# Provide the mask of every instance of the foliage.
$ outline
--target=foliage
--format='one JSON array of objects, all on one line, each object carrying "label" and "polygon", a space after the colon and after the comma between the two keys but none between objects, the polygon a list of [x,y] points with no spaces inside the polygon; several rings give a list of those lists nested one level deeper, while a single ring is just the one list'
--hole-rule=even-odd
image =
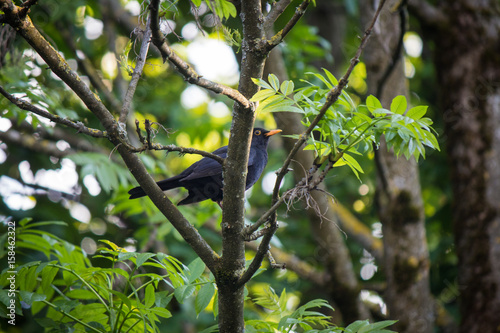
[{"label": "foliage", "polygon": [[[16,292],[24,308],[28,308],[39,324],[46,329],[54,331],[95,332],[161,332],[158,323],[171,317],[171,312],[167,309],[173,298],[181,304],[194,296],[194,308],[198,315],[207,308],[215,297],[214,316],[217,316],[216,290],[213,277],[205,277],[206,266],[199,257],[186,266],[174,257],[161,253],[140,253],[128,251],[107,240],[101,240],[106,245],[90,260],[82,249],[38,227],[51,225],[64,226],[65,222],[53,221],[34,222],[28,218],[21,221],[16,231],[16,248],[43,254],[44,260],[31,261],[17,267],[16,280],[20,282]],[[288,295],[284,289],[279,297],[270,286],[258,294],[252,301],[270,313],[269,318],[246,320],[247,332],[291,332],[299,327],[305,332],[353,332],[391,332],[381,329],[394,323],[394,321],[384,321],[373,324],[363,321],[355,322],[344,329],[330,324],[330,317],[312,309],[321,308],[333,309],[325,300],[317,299],[293,309],[288,308]],[[6,308],[9,304],[8,289],[1,289],[0,294],[0,316],[6,318]],[[0,276],[0,285],[5,288],[9,283],[7,279],[11,274],[6,268]],[[91,264],[99,258],[110,264],[108,268]],[[1,237],[0,246],[5,247],[6,237]],[[216,331],[216,326],[208,327],[204,332]],[[21,315],[20,304],[16,302],[16,312]],[[319,330],[313,327],[323,327]]]},{"label": "foliage", "polygon": [[[358,178],[363,171],[359,163],[353,155],[361,155],[359,151],[369,152],[381,142],[381,136],[385,134],[385,140],[389,148],[392,147],[398,156],[402,154],[409,159],[412,155],[418,160],[419,156],[425,156],[425,146],[439,150],[439,145],[432,128],[432,120],[424,116],[427,110],[427,106],[417,106],[407,110],[407,101],[405,96],[398,96],[393,99],[389,110],[384,108],[379,100],[373,95],[368,96],[365,105],[356,105],[353,99],[347,92],[343,91],[337,100],[326,112],[313,129],[305,150],[314,150],[318,161],[322,164],[324,160],[329,159],[334,162],[334,166],[348,165]],[[327,89],[306,80],[307,86],[295,90],[293,81],[285,81],[280,84],[278,79],[273,73],[268,76],[268,82],[261,79],[253,79],[254,83],[263,88],[250,99],[259,103],[257,110],[261,112],[297,112],[303,114],[303,125],[310,127],[314,118],[321,112],[329,93],[338,85],[338,80],[328,70],[323,69],[326,77],[318,73],[309,73],[324,84]],[[293,135],[289,136],[298,139],[301,135]]]},{"label": "foliage", "polygon": [[[353,333],[366,333],[370,332],[385,333],[393,332],[383,329],[395,323],[395,321],[383,321],[371,324],[367,320],[357,321],[344,328],[333,326],[329,323],[330,317],[321,312],[311,310],[317,308],[326,308],[335,311],[325,300],[319,299],[313,300],[295,309],[288,309],[288,297],[284,289],[279,297],[270,286],[268,289],[264,289],[253,301],[258,305],[265,309],[269,314],[266,318],[259,320],[247,320],[245,328],[247,332],[295,332],[298,328],[301,332],[316,333],[326,333],[333,332],[338,333],[342,332]],[[316,329],[313,327],[322,327],[322,329]]]},{"label": "foliage", "polygon": [[[67,200],[53,201],[40,194],[29,196],[36,199],[36,208],[29,210],[12,210],[2,200],[0,210],[18,220],[25,216],[33,216],[38,222],[50,218],[68,221],[69,228],[58,228],[57,223],[45,226],[58,236],[48,233],[43,238],[60,244],[57,249],[75,248],[64,255],[86,264],[67,267],[58,259],[53,264],[55,245],[39,264],[33,251],[47,250],[46,241],[24,249],[31,255],[25,262],[26,267],[36,267],[35,272],[26,271],[24,276],[36,276],[39,286],[43,270],[47,275],[50,267],[56,274],[54,281],[64,282],[63,275],[72,278],[75,286],[84,292],[92,291],[69,272],[50,265],[58,265],[71,270],[76,267],[116,281],[126,279],[101,262],[121,264],[125,261],[139,274],[152,267],[144,264],[137,269],[134,263],[122,260],[121,247],[114,250],[111,244],[125,244],[127,237],[133,238],[139,249],[151,242],[169,247],[161,249],[187,264],[179,274],[186,283],[179,286],[180,291],[156,295],[166,291],[155,288],[166,284],[149,275],[134,279],[132,273],[128,273],[133,282],[144,279],[141,285],[153,281],[138,291],[139,295],[152,285],[155,289],[155,300],[174,300],[167,304],[173,316],[190,322],[196,321],[189,313],[201,316],[203,307],[216,297],[212,278],[203,274],[191,284],[187,267],[195,269],[197,264],[194,255],[173,228],[147,199],[129,201],[125,193],[130,181],[124,168],[113,160],[117,155],[104,140],[92,140],[92,146],[103,150],[103,154],[77,152],[72,159],[79,168],[78,186],[83,189],[79,203],[91,211],[91,222],[81,225],[69,213]],[[349,208],[357,207],[353,203],[363,202],[363,210],[353,209],[368,227],[377,220],[373,206],[374,171],[371,139],[383,131],[398,154],[409,155],[411,141],[415,152],[424,155],[423,146],[430,142],[434,148],[438,148],[427,115],[432,116],[435,87],[429,88],[429,78],[422,80],[419,76],[432,74],[429,62],[413,59],[427,65],[425,71],[418,68],[416,77],[412,80],[413,94],[430,106],[428,112],[424,108],[399,114],[404,103],[401,98],[385,111],[376,99],[366,98],[362,106],[352,94],[343,93],[338,101],[326,114],[328,121],[318,123],[306,147],[316,152],[317,156],[329,158],[333,149],[344,153],[335,166],[347,164],[350,168],[336,168],[335,176],[325,180],[328,188],[335,188],[335,196]],[[227,143],[229,117],[216,117],[209,114],[208,104],[224,100],[218,95],[211,95],[209,101],[191,109],[181,107],[180,98],[187,83],[167,66],[157,66],[163,62],[155,53],[148,56],[148,65],[135,96],[134,117],[152,119],[176,130],[167,136],[161,131],[156,138],[158,142],[168,142],[210,150]],[[456,259],[449,220],[448,173],[443,154],[428,154],[426,163],[421,163],[423,191],[432,259],[432,288],[436,295],[447,292],[456,282]],[[0,80],[11,93],[24,94],[33,104],[73,120],[81,120],[85,125],[96,126],[96,122],[75,96],[18,38],[15,46],[22,52],[17,65],[7,65],[0,70]],[[322,75],[311,72],[311,80],[277,82],[269,78],[260,94],[269,94],[266,98],[286,93],[279,107],[270,102],[257,119],[271,129],[275,124],[269,113],[284,108],[304,115],[304,124],[310,124],[330,88],[337,84],[325,70]],[[66,1],[68,6],[60,6],[58,1],[48,0],[30,8],[35,23],[51,39],[65,59],[74,62],[75,56],[67,43],[63,42],[55,21],[70,22],[90,17],[101,19],[100,2]],[[301,78],[304,71],[312,71],[312,60],[329,57],[328,46],[313,26],[300,22],[287,37],[285,57],[289,63],[288,75]],[[129,40],[129,30],[113,40],[104,35],[96,40],[87,40],[81,21],[71,33],[99,72],[106,73],[103,58],[110,55],[108,46],[117,47],[116,54],[128,54],[130,59],[122,59],[123,71],[111,80],[115,88],[128,80],[126,68],[132,68],[137,43]],[[322,258],[308,228],[306,214],[289,211],[278,234],[282,250],[298,253],[298,257],[321,269]],[[14,178],[19,176],[19,162],[29,161],[32,173],[45,169],[58,169],[61,161],[14,144],[2,143],[0,148],[8,155],[6,162],[0,164],[0,174]],[[173,175],[189,165],[197,157],[149,152],[140,156],[151,174],[159,179]],[[206,201],[194,207],[180,207],[183,214],[200,230],[217,252],[220,236],[200,226],[214,222],[218,230],[219,207]],[[302,293],[301,301],[308,302],[305,291],[310,285],[290,269],[282,274],[269,269],[255,279],[281,290],[285,288]],[[0,97],[1,118],[9,118],[14,125],[27,123],[33,128],[43,128],[52,133],[53,126],[14,106],[5,99]],[[249,219],[265,209],[268,201],[259,182],[247,195]],[[101,255],[108,258],[87,257],[77,245],[84,238],[112,240],[106,249]],[[68,327],[71,320],[42,301],[35,301],[40,287],[25,294],[33,309],[40,306],[39,316],[45,312],[64,321]],[[165,18],[175,15],[178,31],[192,20],[192,15],[184,15],[190,2],[174,2],[180,8],[173,13],[164,12]],[[356,274],[364,265],[363,248],[350,237],[347,241]],[[94,174],[104,191],[97,196],[88,194],[82,180],[86,174]],[[284,153],[272,145],[267,169],[270,174],[280,166]],[[153,311],[122,290],[123,295],[142,312],[129,316],[129,320],[143,316],[148,320],[147,311]],[[222,30],[235,46],[242,44],[238,27],[223,25]],[[175,50],[183,50],[189,42],[171,34],[167,36]],[[358,191],[360,184],[354,177],[345,177],[349,170],[355,172],[370,191],[360,198]],[[454,297],[439,297],[438,301],[455,308]],[[80,304],[102,304],[97,300],[69,299]],[[105,233],[97,233],[91,226],[97,223],[105,224]],[[358,42],[359,31],[343,43],[354,45]],[[212,6],[233,5],[227,1],[205,1]],[[263,314],[249,307],[245,313],[256,318]],[[216,301],[204,308],[217,314]],[[378,272],[370,282],[381,282],[383,278]],[[67,137],[86,138],[66,130]],[[185,296],[182,307],[171,305]],[[347,144],[356,142],[356,138],[363,139],[346,151]],[[86,6],[77,16],[74,6]],[[114,303],[122,302],[127,310],[125,301],[115,295]],[[225,19],[231,20],[231,9],[227,7]],[[139,253],[132,252],[131,260],[137,260]],[[172,191],[167,196],[175,198],[179,193]],[[154,255],[146,263],[160,260]],[[344,1],[348,8],[357,2]],[[376,124],[371,124],[376,117],[383,118]],[[162,318],[170,323],[177,318]],[[404,149],[400,149],[402,142],[408,142]],[[296,8],[289,7],[290,16]],[[198,0],[191,3],[198,5],[203,2]],[[387,129],[379,129],[385,122]],[[148,250],[155,251],[157,244]]]},{"label": "foliage", "polygon": [[[100,254],[93,256],[92,260],[101,259],[109,263],[109,267],[95,267],[82,249],[37,227],[49,225],[62,225],[62,222],[31,222],[31,219],[23,219],[16,230],[17,236],[16,248],[44,253],[45,260],[31,261],[17,267],[16,281],[19,281],[18,296],[24,307],[28,306],[39,324],[46,329],[73,329],[77,332],[91,331],[96,332],[160,332],[158,325],[161,318],[171,318],[171,313],[167,308],[173,297],[180,303],[195,295],[195,309],[198,314],[208,306],[215,293],[214,281],[202,276],[205,270],[205,264],[198,258],[186,267],[174,257],[161,253],[140,253],[128,251],[107,240],[101,241],[107,245],[100,250]],[[8,304],[7,290],[1,289],[3,305],[1,315],[6,316],[5,308]],[[8,284],[7,278],[10,274],[5,269],[0,278],[0,282],[3,287]],[[2,244],[4,248],[5,237]]]}]

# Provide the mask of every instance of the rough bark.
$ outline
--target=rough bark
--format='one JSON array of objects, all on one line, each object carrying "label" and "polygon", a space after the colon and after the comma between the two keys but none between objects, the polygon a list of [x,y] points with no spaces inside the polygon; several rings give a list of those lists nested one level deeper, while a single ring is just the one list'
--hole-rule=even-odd
[{"label": "rough bark", "polygon": [[500,325],[500,257],[500,181],[500,59],[500,6],[497,0],[481,1],[458,0],[440,2],[441,7],[435,8],[422,1],[410,1],[410,8],[422,23],[426,37],[435,41],[435,65],[437,72],[440,100],[444,117],[446,146],[450,163],[453,198],[452,218],[454,225],[456,251],[458,258],[458,278],[461,321],[460,332],[474,333],[479,332],[498,332]]},{"label": "rough bark", "polygon": [[[429,284],[429,256],[426,243],[425,222],[417,164],[414,159],[407,160],[403,157],[397,158],[392,151],[387,150],[383,142],[376,153],[377,171],[377,196],[378,212],[383,225],[384,259],[384,269],[387,281],[387,287],[384,297],[388,307],[388,317],[399,321],[394,328],[399,332],[433,332],[433,304]],[[409,95],[402,60],[392,63],[392,59],[401,34],[401,16],[396,12],[392,13],[389,5],[381,15],[377,28],[365,55],[369,93],[376,95],[377,90],[381,91],[381,96],[377,96],[385,107],[389,107],[393,98],[398,95]],[[370,1],[364,1],[361,7],[363,11],[362,16],[369,18],[373,9]],[[377,89],[388,66],[395,66],[382,89]]]}]

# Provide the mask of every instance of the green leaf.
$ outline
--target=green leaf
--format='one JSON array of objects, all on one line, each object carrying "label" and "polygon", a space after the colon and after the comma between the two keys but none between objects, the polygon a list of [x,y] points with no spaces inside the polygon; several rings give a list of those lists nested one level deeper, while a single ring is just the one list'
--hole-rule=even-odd
[{"label": "green leaf", "polygon": [[322,81],[328,88],[329,89],[333,89],[333,85],[321,75],[317,73],[309,72],[306,73],[306,74],[315,76],[316,77]]},{"label": "green leaf", "polygon": [[272,90],[274,90],[267,82],[262,79],[258,78],[252,78],[252,80],[254,83],[262,88]]},{"label": "green leaf", "polygon": [[42,291],[46,294],[48,294],[51,288],[51,285],[53,281],[59,270],[59,268],[57,267],[52,266],[48,266],[43,269],[41,276],[41,285]]},{"label": "green leaf", "polygon": [[345,328],[345,332],[348,333],[354,333],[359,332],[359,331],[361,328],[366,326],[370,324],[369,323],[368,320],[359,320],[352,323],[348,326]]},{"label": "green leaf", "polygon": [[417,120],[421,118],[426,114],[428,107],[429,106],[417,106],[412,108],[407,112],[406,116],[415,120]]},{"label": "green leaf", "polygon": [[211,282],[205,284],[199,291],[196,297],[195,302],[195,309],[197,314],[199,315],[210,303],[215,293],[215,288]]},{"label": "green leaf", "polygon": [[392,112],[396,114],[401,114],[401,115],[405,113],[407,108],[407,102],[406,97],[402,95],[397,95],[392,101],[390,109],[391,111]]},{"label": "green leaf", "polygon": [[194,282],[196,280],[202,275],[205,270],[206,265],[205,264],[202,260],[201,258],[197,258],[191,262],[188,266],[189,270],[189,280],[188,280],[190,284]]},{"label": "green leaf", "polygon": [[267,107],[275,103],[277,103],[283,101],[285,98],[285,96],[281,95],[274,95],[260,102],[258,107],[257,109],[258,113],[260,111],[262,111]]},{"label": "green leaf", "polygon": [[124,294],[118,291],[117,291],[110,289],[109,291],[114,295],[118,297],[129,309],[132,308],[132,304],[130,299]]},{"label": "green leaf", "polygon": [[144,300],[144,304],[146,308],[150,308],[155,302],[155,293],[154,288],[152,284],[150,284],[146,286],[145,291]]},{"label": "green leaf", "polygon": [[136,266],[139,267],[143,265],[148,259],[155,256],[155,254],[151,253],[141,253],[137,255],[136,262]]},{"label": "green leaf", "polygon": [[155,308],[151,308],[150,311],[157,315],[157,316],[165,318],[169,318],[173,316],[172,315],[171,312],[164,308],[158,307],[153,307]]},{"label": "green leaf", "polygon": [[258,91],[250,100],[250,101],[255,102],[261,101],[265,99],[275,95],[276,93],[274,90],[270,89],[265,89]]},{"label": "green leaf", "polygon": [[360,181],[359,172],[364,173],[361,167],[357,161],[351,156],[345,153],[344,153],[341,160],[337,161],[334,166],[340,166],[342,165],[342,161],[350,167],[350,168],[358,179]]},{"label": "green leaf", "polygon": [[382,330],[382,329],[392,325],[398,321],[390,320],[386,320],[384,321],[378,322],[370,324],[367,325],[362,327],[358,332],[361,333],[366,333],[385,332],[392,332],[387,330]]},{"label": "green leaf", "polygon": [[26,303],[31,306],[33,303],[33,302],[45,300],[47,295],[21,290],[19,291],[20,299]]},{"label": "green leaf", "polygon": [[378,109],[383,109],[383,107],[381,103],[375,96],[371,95],[369,95],[366,100],[366,105],[369,111],[372,113]]},{"label": "green leaf", "polygon": [[84,300],[90,300],[97,299],[97,296],[92,291],[85,289],[74,289],[67,292],[66,291],[66,296],[72,298]]},{"label": "green leaf", "polygon": [[27,225],[27,224],[33,220],[32,218],[26,217],[28,218],[23,218],[19,223],[19,225],[23,227]]},{"label": "green leaf", "polygon": [[286,96],[291,95],[294,89],[294,83],[290,80],[286,80],[281,84],[280,91]]},{"label": "green leaf", "polygon": [[287,112],[304,113],[304,111],[297,107],[293,105],[296,103],[290,100],[284,100],[267,106],[263,109],[267,112]]},{"label": "green leaf", "polygon": [[279,90],[280,85],[279,80],[276,75],[272,74],[269,74],[268,76],[268,80],[272,87],[276,92]]},{"label": "green leaf", "polygon": [[338,85],[338,81],[335,77],[331,72],[324,68],[322,68],[326,75],[327,75],[328,79],[333,86],[337,86]]},{"label": "green leaf", "polygon": [[226,18],[232,17],[236,17],[237,13],[236,7],[231,2],[227,1],[221,1],[221,4],[223,13],[223,17]]},{"label": "green leaf", "polygon": [[53,305],[57,306],[58,310],[63,311],[68,313],[81,303],[77,300],[70,300],[64,299],[61,299],[54,301]]},{"label": "green leaf", "polygon": [[42,221],[44,222],[40,222],[30,223],[26,225],[25,226],[25,230],[30,229],[36,227],[48,225],[65,226],[69,225],[65,222],[61,221]]},{"label": "green leaf", "polygon": [[194,292],[196,288],[192,285],[184,285],[180,286],[174,290],[174,295],[176,299],[179,303],[183,303],[185,299],[191,296]]}]

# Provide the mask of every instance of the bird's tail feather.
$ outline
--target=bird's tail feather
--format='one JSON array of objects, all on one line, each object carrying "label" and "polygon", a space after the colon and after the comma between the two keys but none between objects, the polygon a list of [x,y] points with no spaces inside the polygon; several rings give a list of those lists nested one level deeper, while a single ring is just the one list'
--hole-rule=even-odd
[{"label": "bird's tail feather", "polygon": [[[178,181],[178,177],[174,177],[167,179],[157,182],[157,184],[163,192],[164,191],[169,190],[181,186]],[[133,188],[127,192],[130,196],[129,199],[134,199],[146,196],[146,194],[140,186],[138,187]]]}]

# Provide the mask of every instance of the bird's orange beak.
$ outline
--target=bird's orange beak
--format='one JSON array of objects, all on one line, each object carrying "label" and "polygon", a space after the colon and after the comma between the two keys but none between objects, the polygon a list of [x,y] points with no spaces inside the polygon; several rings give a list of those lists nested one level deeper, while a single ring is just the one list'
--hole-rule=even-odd
[{"label": "bird's orange beak", "polygon": [[282,130],[280,129],[274,129],[276,130],[272,130],[266,133],[266,134],[264,135],[268,137],[276,134],[282,132]]}]

